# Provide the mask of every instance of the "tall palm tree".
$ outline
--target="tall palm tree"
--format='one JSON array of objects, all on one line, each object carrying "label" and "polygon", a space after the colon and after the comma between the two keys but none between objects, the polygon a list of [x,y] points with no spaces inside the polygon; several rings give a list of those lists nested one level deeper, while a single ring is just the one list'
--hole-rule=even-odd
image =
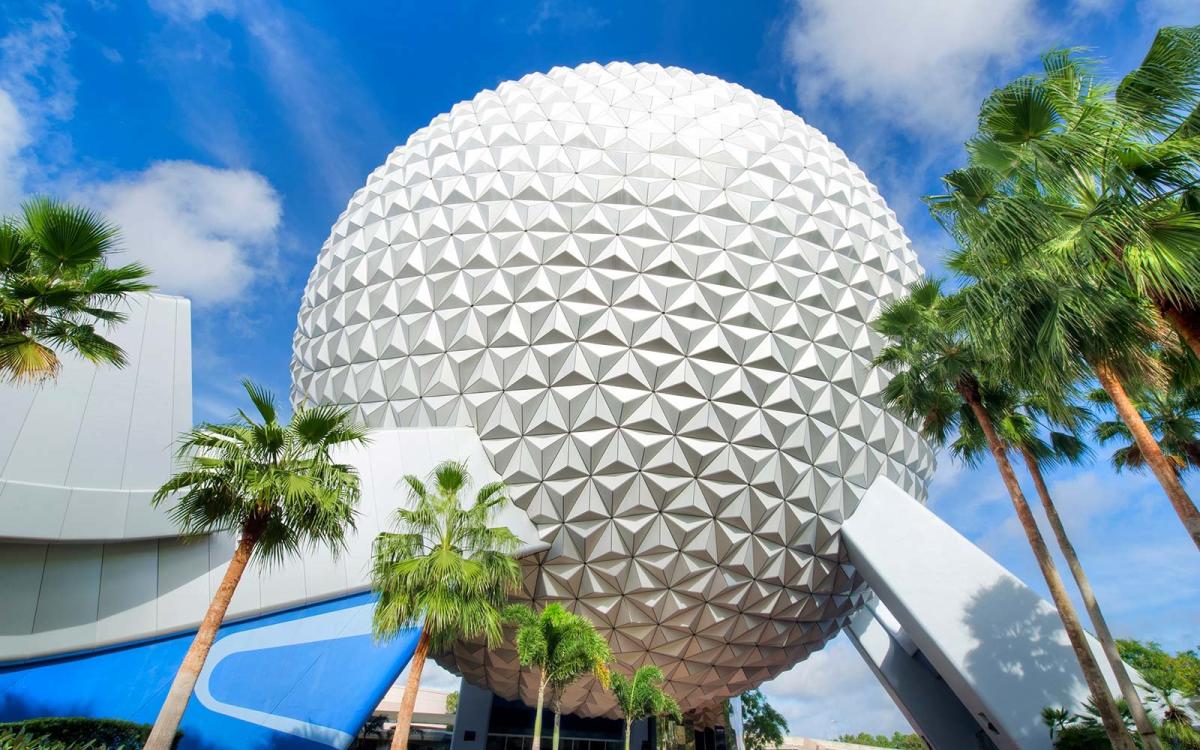
[{"label": "tall palm tree", "polygon": [[147,750],[169,750],[194,687],[239,582],[252,558],[275,564],[305,549],[322,547],[340,551],[354,526],[355,510],[360,494],[359,479],[354,467],[335,461],[330,453],[336,446],[364,444],[367,434],[352,423],[350,413],[331,405],[297,409],[287,425],[280,423],[272,394],[245,380],[242,384],[257,413],[257,419],[240,410],[237,419],[227,424],[202,424],[182,436],[178,452],[182,467],[153,496],[156,505],[179,498],[169,513],[185,535],[235,531],[239,538],[228,567],[166,697],[146,745]]},{"label": "tall palm tree", "polygon": [[1120,715],[1089,646],[1086,635],[1008,458],[1008,447],[1000,435],[984,401],[986,392],[985,379],[990,363],[980,357],[964,329],[956,299],[942,294],[940,282],[929,280],[915,284],[907,297],[890,302],[875,322],[875,328],[890,340],[873,363],[894,373],[883,393],[887,403],[906,417],[920,422],[922,434],[939,445],[948,444],[954,432],[961,428],[965,411],[976,421],[1004,483],[1056,607],[1092,697],[1100,709],[1106,732],[1116,750],[1132,750],[1133,745],[1122,725]]},{"label": "tall palm tree", "polygon": [[965,245],[953,254],[948,264],[975,282],[964,289],[962,296],[972,334],[998,361],[1010,364],[1002,376],[1029,389],[1044,392],[1067,392],[1094,376],[1107,395],[1195,545],[1200,549],[1200,513],[1129,394],[1145,387],[1163,387],[1169,380],[1160,351],[1171,343],[1164,340],[1159,319],[1146,300],[1127,287],[1111,286],[1087,272],[1072,273],[1030,255],[1018,264],[1003,265],[992,262],[978,246]]},{"label": "tall palm tree", "polygon": [[588,618],[567,611],[559,603],[550,603],[539,614],[526,605],[512,605],[504,610],[504,620],[518,625],[516,644],[521,665],[538,669],[539,685],[531,750],[539,750],[544,700],[549,689],[554,715],[552,750],[557,750],[561,715],[560,698],[563,690],[589,672],[595,675],[603,687],[607,689],[610,675],[607,664],[613,658],[608,644]]},{"label": "tall palm tree", "polygon": [[[1008,353],[1014,363],[1030,351],[1060,366],[1041,369],[1042,376],[1084,378],[1078,367],[1063,367],[1070,359],[1081,360],[1101,384],[1195,544],[1200,548],[1200,514],[1127,394],[1127,383],[1137,368],[1121,373],[1120,360],[1128,355],[1087,325],[1068,330],[1054,305],[1073,294],[1071,314],[1086,322],[1106,298],[1126,307],[1125,331],[1111,326],[1127,350],[1141,347],[1130,334],[1155,328],[1165,315],[1200,358],[1200,340],[1188,339],[1189,321],[1200,295],[1200,189],[1197,182],[1200,114],[1181,112],[1197,93],[1197,29],[1163,29],[1142,66],[1115,88],[1096,79],[1089,63],[1072,50],[1060,50],[1045,54],[1040,75],[1025,76],[994,92],[982,105],[977,134],[968,142],[969,166],[945,175],[946,194],[927,197],[931,210],[961,248],[949,265],[982,284],[998,280],[1027,296],[1022,308],[1046,324],[1013,328],[1010,316],[990,321],[995,329],[1026,338],[1024,351]],[[1003,305],[993,305],[988,315],[1007,312]]]},{"label": "tall palm tree", "polygon": [[373,632],[378,639],[392,638],[404,629],[420,626],[421,634],[409,667],[409,675],[391,746],[395,750],[406,748],[422,671],[429,654],[442,651],[459,639],[484,636],[490,646],[502,640],[502,610],[520,580],[520,567],[512,555],[520,541],[507,527],[489,525],[496,511],[508,501],[504,482],[490,482],[479,489],[471,506],[464,508],[460,497],[473,484],[465,463],[447,460],[434,468],[427,483],[410,474],[405,477],[413,507],[396,509],[394,519],[397,532],[381,532],[373,544],[372,587],[379,597],[373,615]]},{"label": "tall palm tree", "polygon": [[[1164,455],[1179,475],[1200,466],[1200,392],[1193,388],[1173,386],[1163,388],[1142,388],[1131,395],[1130,399],[1161,447]],[[1146,469],[1147,463],[1126,424],[1119,420],[1102,420],[1095,425],[1094,435],[1101,444],[1120,442],[1111,459],[1117,471]],[[1105,410],[1112,410],[1112,402],[1105,391],[1097,390],[1089,394],[1089,400]]]},{"label": "tall palm tree", "polygon": [[60,369],[59,353],[71,351],[93,362],[119,366],[126,364],[123,351],[99,332],[96,325],[121,323],[127,316],[116,308],[127,294],[153,289],[145,280],[150,271],[138,263],[115,266],[107,265],[117,248],[118,230],[89,210],[45,198],[34,198],[22,204],[20,217],[0,219],[0,378],[21,382],[53,378]]},{"label": "tall palm tree", "polygon": [[632,722],[650,717],[667,715],[682,721],[678,704],[661,688],[666,678],[658,666],[646,665],[637,669],[631,678],[615,672],[611,677],[611,688],[624,721],[624,750],[629,750]]},{"label": "tall palm tree", "polygon": [[[1067,533],[1045,480],[1043,467],[1055,463],[1079,464],[1090,454],[1090,449],[1077,432],[1091,417],[1087,410],[1072,403],[1048,402],[1045,398],[1028,396],[1021,398],[1010,388],[990,388],[983,399],[1007,448],[1021,456],[1030,475],[1060,550],[1075,581],[1099,642],[1117,681],[1145,750],[1162,750],[1154,725],[1130,676],[1076,550]],[[951,445],[952,453],[969,465],[976,466],[987,449],[986,440],[976,421],[963,416],[958,439]]]},{"label": "tall palm tree", "polygon": [[989,217],[1004,216],[991,239],[1012,251],[1051,255],[1071,268],[1085,267],[1118,277],[1148,299],[1173,326],[1190,349],[1200,358],[1200,139],[1200,26],[1161,28],[1141,64],[1115,85],[1097,78],[1094,64],[1077,50],[1054,50],[1043,56],[1043,70],[1037,75],[1025,76],[1000,89],[983,103],[977,133],[968,143],[969,169],[977,177],[972,186],[954,185],[957,195],[937,197],[933,203],[959,223],[973,215],[971,208],[985,207]]}]

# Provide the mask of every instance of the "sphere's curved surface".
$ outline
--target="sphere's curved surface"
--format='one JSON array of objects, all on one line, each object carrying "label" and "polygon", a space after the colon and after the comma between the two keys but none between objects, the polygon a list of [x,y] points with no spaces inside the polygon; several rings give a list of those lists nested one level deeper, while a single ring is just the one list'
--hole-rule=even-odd
[{"label": "sphere's curved surface", "polygon": [[[840,547],[838,526],[877,475],[921,496],[934,458],[912,428],[880,407],[886,374],[869,366],[880,342],[867,322],[922,271],[903,231],[875,189],[838,148],[794,114],[739,86],[677,68],[616,63],[554,69],[482,92],[416,133],[371,175],[334,227],[307,284],[295,339],[293,398],[353,406],[365,423],[380,427],[471,425],[552,551],[526,564],[526,597],[559,601],[592,619],[609,638],[621,669],[657,663],[684,710],[702,707],[767,680],[823,646],[862,600],[862,584]],[[490,650],[465,644],[441,660],[503,696],[534,698],[532,675],[521,674],[511,647]],[[563,708],[590,714],[610,712],[609,698],[585,681],[566,694]]]}]

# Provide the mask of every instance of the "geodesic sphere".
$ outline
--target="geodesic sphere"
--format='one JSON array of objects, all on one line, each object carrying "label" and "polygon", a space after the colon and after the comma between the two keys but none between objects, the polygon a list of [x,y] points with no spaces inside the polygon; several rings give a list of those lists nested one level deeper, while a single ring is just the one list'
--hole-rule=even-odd
[{"label": "geodesic sphere", "polygon": [[[880,408],[886,374],[869,366],[880,342],[867,321],[922,273],[902,229],[875,189],[837,147],[795,115],[744,88],[678,68],[614,63],[530,75],[457,105],[397,148],[354,197],[319,254],[301,305],[293,363],[293,398],[352,406],[364,422],[375,427],[470,426],[552,550],[526,563],[525,598],[558,601],[593,620],[609,639],[621,671],[654,662],[665,670],[669,689],[685,710],[700,708],[766,681],[824,645],[863,598],[862,584],[840,549],[838,527],[871,482],[882,474],[920,497],[934,458],[912,428]],[[535,697],[534,676],[520,669],[513,649],[461,644],[439,660],[505,697]],[[586,679],[566,693],[563,709],[588,714],[610,713],[612,700]]]}]

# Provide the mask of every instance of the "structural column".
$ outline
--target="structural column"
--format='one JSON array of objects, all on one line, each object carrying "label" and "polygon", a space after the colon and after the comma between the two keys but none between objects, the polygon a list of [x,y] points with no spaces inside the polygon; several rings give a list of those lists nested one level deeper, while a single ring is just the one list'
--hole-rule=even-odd
[{"label": "structural column", "polygon": [[923,656],[882,603],[875,599],[854,616],[846,633],[862,657],[914,729],[932,750],[989,750],[995,747],[983,729],[977,725],[969,712]]}]

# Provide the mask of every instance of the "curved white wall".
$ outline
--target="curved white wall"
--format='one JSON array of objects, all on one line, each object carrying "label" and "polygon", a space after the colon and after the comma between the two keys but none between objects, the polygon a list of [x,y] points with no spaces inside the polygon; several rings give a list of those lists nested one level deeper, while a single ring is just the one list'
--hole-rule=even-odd
[{"label": "curved white wall", "polygon": [[128,320],[108,335],[126,351],[129,363],[125,368],[97,367],[79,357],[65,356],[58,381],[41,385],[0,384],[0,509],[0,540],[101,541],[171,537],[176,534],[164,511],[151,508],[150,497],[170,471],[172,443],[179,432],[191,426],[190,302],[184,298],[134,294],[128,306]]}]

